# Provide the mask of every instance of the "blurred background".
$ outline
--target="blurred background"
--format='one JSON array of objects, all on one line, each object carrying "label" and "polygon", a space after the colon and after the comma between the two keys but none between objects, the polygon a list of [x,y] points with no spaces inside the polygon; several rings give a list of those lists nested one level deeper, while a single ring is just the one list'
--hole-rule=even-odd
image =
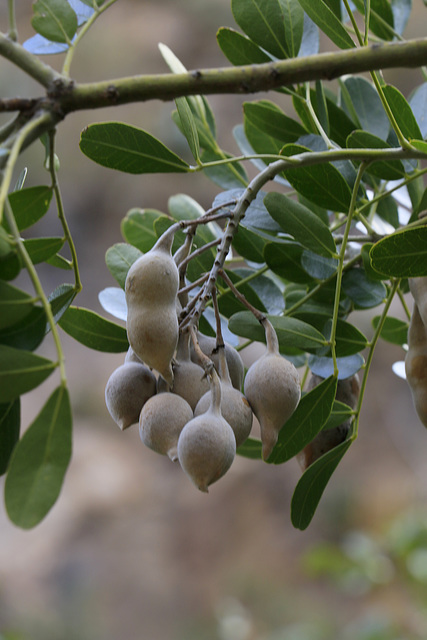
[{"label": "blurred background", "polygon": [[[295,460],[278,467],[238,458],[226,476],[205,495],[197,491],[178,467],[142,446],[136,426],[121,433],[104,406],[104,387],[112,371],[122,363],[123,356],[91,352],[63,335],[74,416],[74,455],[58,502],[40,525],[31,531],[20,531],[9,522],[2,507],[0,511],[0,636],[1,640],[114,640],[118,638],[168,640],[419,640],[427,638],[427,569],[426,434],[414,411],[407,384],[392,373],[391,364],[403,358],[403,351],[387,343],[379,344],[369,380],[359,436],[331,480],[309,529],[303,533],[292,528],[289,515],[291,495],[301,473]],[[168,197],[183,191],[208,208],[219,189],[202,176],[130,176],[96,166],[78,151],[79,133],[89,123],[117,119],[148,130],[185,157],[184,143],[170,120],[172,105],[155,102],[70,115],[59,127],[56,146],[61,165],[59,176],[66,212],[77,247],[84,289],[77,302],[106,316],[98,303],[98,291],[115,284],[105,265],[104,255],[109,246],[121,240],[120,222],[132,206],[167,210]],[[221,26],[235,26],[228,0],[212,2],[193,0],[144,2],[119,0],[95,25],[77,52],[71,73],[79,82],[167,71],[156,45],[166,43],[189,69],[227,64],[215,43],[215,32]],[[243,97],[209,97],[217,121],[220,144],[235,152],[231,129],[240,122]],[[39,96],[39,87],[1,58],[0,71],[2,96]],[[29,167],[26,187],[50,182],[43,168],[43,147],[37,143],[22,155],[17,171]],[[58,381],[53,379],[23,398],[23,429],[31,422]],[[387,77],[407,95],[422,79],[417,71],[390,72]],[[30,2],[17,4],[20,43],[32,35]],[[406,33],[407,37],[422,36],[426,8],[417,0]],[[35,229],[38,233],[61,233],[54,209]],[[40,269],[47,291],[62,283],[65,273]],[[370,337],[372,310],[357,317],[358,326]],[[45,60],[60,70],[62,56],[49,56]],[[1,29],[7,31],[6,6],[0,8]],[[53,357],[53,346],[46,342],[40,352]]]}]

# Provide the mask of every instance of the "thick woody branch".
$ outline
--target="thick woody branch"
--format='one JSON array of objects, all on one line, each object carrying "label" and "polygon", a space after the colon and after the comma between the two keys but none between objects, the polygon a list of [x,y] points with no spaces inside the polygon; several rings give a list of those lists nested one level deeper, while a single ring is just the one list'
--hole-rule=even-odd
[{"label": "thick woody branch", "polygon": [[427,37],[408,41],[379,44],[359,48],[279,61],[270,63],[196,70],[181,74],[143,75],[87,84],[76,84],[68,89],[65,95],[60,97],[61,107],[66,112],[112,106],[133,102],[157,99],[168,101],[180,96],[203,94],[244,94],[271,90],[296,83],[321,79],[331,80],[343,75],[381,69],[418,67],[427,64]]},{"label": "thick woody branch", "polygon": [[15,42],[5,35],[0,32],[0,56],[7,59],[43,86],[48,89],[56,82],[64,82],[66,79],[49,66],[44,63],[37,57],[29,52],[19,44]]}]

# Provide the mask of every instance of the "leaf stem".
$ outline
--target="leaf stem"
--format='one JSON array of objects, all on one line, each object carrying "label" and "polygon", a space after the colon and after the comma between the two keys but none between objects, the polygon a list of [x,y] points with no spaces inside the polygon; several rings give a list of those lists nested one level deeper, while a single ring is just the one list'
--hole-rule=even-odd
[{"label": "leaf stem", "polygon": [[16,42],[18,39],[17,25],[16,21],[15,6],[15,0],[8,0],[8,13],[9,25],[8,36],[12,41]]}]

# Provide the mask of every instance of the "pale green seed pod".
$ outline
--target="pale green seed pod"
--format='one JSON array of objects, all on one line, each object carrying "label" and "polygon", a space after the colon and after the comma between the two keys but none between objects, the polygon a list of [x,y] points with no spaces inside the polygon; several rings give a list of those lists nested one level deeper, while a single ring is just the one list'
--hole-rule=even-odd
[{"label": "pale green seed pod", "polygon": [[105,400],[107,408],[112,418],[122,430],[126,429],[133,424],[138,422],[141,410],[147,400],[156,394],[156,379],[152,372],[144,365],[134,362],[129,362],[118,367],[111,375],[106,385],[105,392]]}]

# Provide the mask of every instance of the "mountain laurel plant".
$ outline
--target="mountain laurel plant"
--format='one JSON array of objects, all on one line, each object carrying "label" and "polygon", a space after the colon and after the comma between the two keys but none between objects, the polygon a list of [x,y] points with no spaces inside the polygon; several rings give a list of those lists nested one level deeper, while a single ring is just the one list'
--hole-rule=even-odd
[{"label": "mountain laurel plant", "polygon": [[[280,465],[300,453],[321,431],[350,423],[345,439],[311,463],[302,474],[291,500],[292,525],[304,530],[311,521],[327,483],[358,434],[360,413],[375,348],[380,338],[401,346],[404,360],[410,314],[406,299],[408,279],[427,275],[427,227],[422,213],[427,207],[427,192],[423,181],[427,148],[427,38],[404,41],[403,33],[411,11],[411,0],[231,0],[234,26],[219,29],[216,40],[225,57],[223,68],[186,70],[169,48],[159,45],[168,73],[127,77],[86,84],[71,76],[72,61],[83,36],[116,0],[35,0],[32,21],[36,35],[19,45],[13,0],[9,0],[7,33],[0,33],[0,55],[39,84],[40,93],[31,98],[1,97],[0,110],[12,116],[0,129],[0,466],[5,479],[5,507],[10,518],[18,527],[32,528],[45,517],[59,495],[72,450],[72,414],[59,327],[88,348],[106,352],[126,352],[129,347],[126,328],[74,303],[81,289],[78,261],[59,187],[54,138],[61,122],[71,112],[156,99],[175,101],[171,119],[185,139],[193,159],[190,164],[148,132],[124,122],[103,122],[89,125],[81,132],[80,149],[86,156],[107,169],[132,173],[203,173],[218,186],[217,196],[206,210],[189,195],[171,195],[167,212],[133,209],[122,218],[122,240],[106,250],[106,264],[118,285],[100,292],[102,308],[126,320],[124,289],[128,269],[171,225],[177,225],[171,254],[181,251],[180,292],[184,300],[180,314],[181,326],[197,328],[203,335],[216,335],[212,301],[215,294],[225,338],[241,348],[254,341],[266,341],[260,318],[267,318],[277,333],[280,353],[300,369],[303,387],[310,372],[323,381],[303,394],[266,463]],[[243,122],[232,131],[241,154],[234,156],[219,146],[214,115],[207,98],[208,94],[253,94],[270,91],[270,99],[249,99],[243,103]],[[50,183],[26,188],[26,172],[15,175],[19,152],[40,139],[45,146]],[[59,376],[56,388],[20,438],[20,396],[39,386],[51,375]],[[23,237],[23,232],[48,213],[52,200],[64,230],[61,237]],[[407,97],[383,78],[384,68],[417,67],[419,83]],[[336,400],[337,383],[358,374],[361,392],[353,407]],[[45,291],[36,269],[41,262],[71,275],[53,291]],[[377,309],[370,340],[352,322],[352,311]],[[256,434],[238,447],[237,453],[261,463],[261,443]],[[53,340],[57,355],[53,361],[36,352],[44,340]],[[63,53],[61,73],[49,66],[42,55]],[[394,297],[401,303],[405,322],[388,314]],[[27,292],[13,282],[26,269],[32,286]],[[320,32],[330,52],[319,53]],[[249,162],[256,168],[255,178],[249,179],[246,170]],[[60,253],[68,245],[70,261]]]}]

